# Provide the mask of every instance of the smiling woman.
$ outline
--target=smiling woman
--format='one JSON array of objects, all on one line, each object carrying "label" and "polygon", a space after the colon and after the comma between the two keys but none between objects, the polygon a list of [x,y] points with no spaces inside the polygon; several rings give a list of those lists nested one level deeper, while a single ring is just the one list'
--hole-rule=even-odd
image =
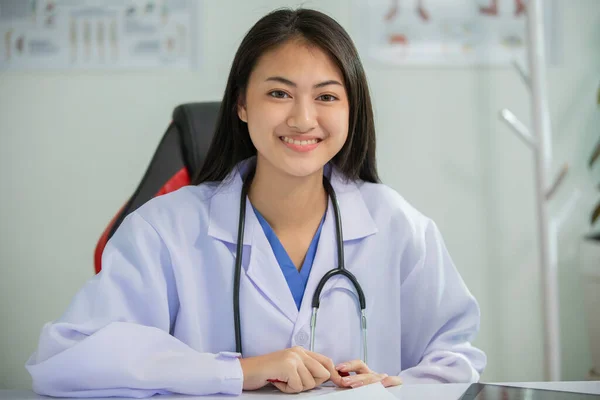
[{"label": "smiling woman", "polygon": [[484,353],[470,345],[479,328],[479,308],[453,264],[436,225],[408,204],[399,194],[379,182],[376,166],[373,115],[365,73],[350,37],[337,22],[316,10],[277,10],[259,20],[245,36],[235,56],[220,109],[215,134],[203,166],[192,185],[154,199],[127,216],[104,249],[101,271],[79,292],[61,319],[44,325],[37,350],[26,363],[36,392],[54,396],[149,396],[168,393],[201,395],[217,393],[235,394],[272,384],[285,393],[307,391],[329,380],[341,387],[352,388],[375,382],[391,387],[403,383],[477,381],[487,362]]},{"label": "smiling woman", "polygon": [[[275,171],[268,172],[270,182],[276,174],[289,183],[288,176],[303,177],[316,174],[316,182],[320,183],[323,166],[339,152],[344,144],[348,135],[349,104],[341,71],[325,52],[301,39],[296,39],[287,42],[261,56],[252,72],[245,92],[240,96],[238,111],[239,118],[248,124],[248,129],[252,142],[257,150],[257,170],[268,165],[275,167]],[[282,144],[285,149],[290,151],[282,151]]]}]

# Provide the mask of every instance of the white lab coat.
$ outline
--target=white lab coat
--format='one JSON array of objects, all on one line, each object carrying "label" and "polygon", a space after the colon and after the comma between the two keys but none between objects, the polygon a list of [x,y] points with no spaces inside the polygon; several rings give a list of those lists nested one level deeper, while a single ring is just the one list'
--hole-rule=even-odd
[{"label": "white lab coat", "polygon": [[[141,397],[169,393],[196,394],[241,394],[243,378],[235,347],[233,316],[233,277],[242,176],[249,164],[246,160],[223,183],[189,186],[152,200],[127,217],[107,245],[102,258],[103,270],[79,291],[63,316],[42,328],[38,349],[25,364],[33,379],[33,390],[43,395],[88,397],[109,396]],[[479,329],[480,317],[478,304],[468,290],[452,262],[434,223],[410,206],[398,193],[383,184],[345,181],[334,167],[330,172],[332,185],[337,195],[342,219],[346,268],[356,276],[366,295],[368,326],[368,365],[373,371],[401,376],[405,384],[425,382],[477,382],[487,360],[484,353],[470,344]],[[310,335],[311,297],[323,273],[337,266],[335,220],[330,203],[300,310],[296,307],[289,288],[261,226],[247,202],[240,298],[243,357],[257,356],[293,346],[309,347]],[[335,363],[362,358],[362,344],[358,302],[351,284],[339,275],[327,282],[322,293],[315,338],[315,350],[332,358]]]}]

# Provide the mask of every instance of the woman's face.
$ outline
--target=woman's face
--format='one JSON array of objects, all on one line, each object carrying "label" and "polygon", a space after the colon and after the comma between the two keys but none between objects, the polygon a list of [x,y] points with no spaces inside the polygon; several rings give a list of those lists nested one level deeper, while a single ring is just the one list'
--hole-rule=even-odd
[{"label": "woman's face", "polygon": [[291,176],[302,177],[316,173],[340,151],[348,135],[349,113],[349,105],[344,82],[341,72],[327,54],[317,47],[308,45],[300,41],[292,40],[261,56],[250,76],[245,95],[238,103],[238,116],[247,123],[251,139],[257,150],[257,161]]}]

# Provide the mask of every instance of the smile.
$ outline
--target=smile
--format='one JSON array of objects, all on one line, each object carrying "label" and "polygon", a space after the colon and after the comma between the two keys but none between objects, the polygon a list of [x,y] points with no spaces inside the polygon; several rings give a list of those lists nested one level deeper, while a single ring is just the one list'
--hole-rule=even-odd
[{"label": "smile", "polygon": [[297,140],[287,137],[282,136],[280,139],[286,147],[292,150],[299,152],[308,152],[313,150],[318,147],[322,140],[317,138],[306,140]]},{"label": "smile", "polygon": [[286,137],[280,137],[280,139],[286,143],[302,146],[311,145],[315,144],[321,141],[319,140],[321,139],[301,140],[303,141],[297,140],[296,140]]}]

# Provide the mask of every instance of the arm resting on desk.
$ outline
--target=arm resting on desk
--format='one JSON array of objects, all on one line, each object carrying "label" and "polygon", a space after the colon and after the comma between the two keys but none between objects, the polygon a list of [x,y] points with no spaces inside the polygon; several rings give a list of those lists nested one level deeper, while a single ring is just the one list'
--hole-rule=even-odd
[{"label": "arm resting on desk", "polygon": [[58,321],[44,325],[37,350],[28,360],[26,366],[33,379],[33,390],[40,394],[62,397],[147,397],[157,394],[176,393],[198,395],[220,393],[241,394],[243,378],[239,360],[228,353],[216,354],[200,353],[169,334],[179,306],[168,250],[158,234],[140,215],[133,213],[123,223],[109,242],[103,254],[103,270],[83,287],[75,297],[66,312]]},{"label": "arm resting on desk", "polygon": [[451,260],[439,231],[433,222],[429,222],[422,233],[417,231],[415,254],[419,257],[411,263],[414,267],[403,276],[401,302],[402,346],[402,371],[400,375],[405,383],[431,383],[435,382],[450,383],[477,382],[486,364],[486,356],[482,351],[470,345],[479,329],[480,313],[478,304],[467,288]]}]

